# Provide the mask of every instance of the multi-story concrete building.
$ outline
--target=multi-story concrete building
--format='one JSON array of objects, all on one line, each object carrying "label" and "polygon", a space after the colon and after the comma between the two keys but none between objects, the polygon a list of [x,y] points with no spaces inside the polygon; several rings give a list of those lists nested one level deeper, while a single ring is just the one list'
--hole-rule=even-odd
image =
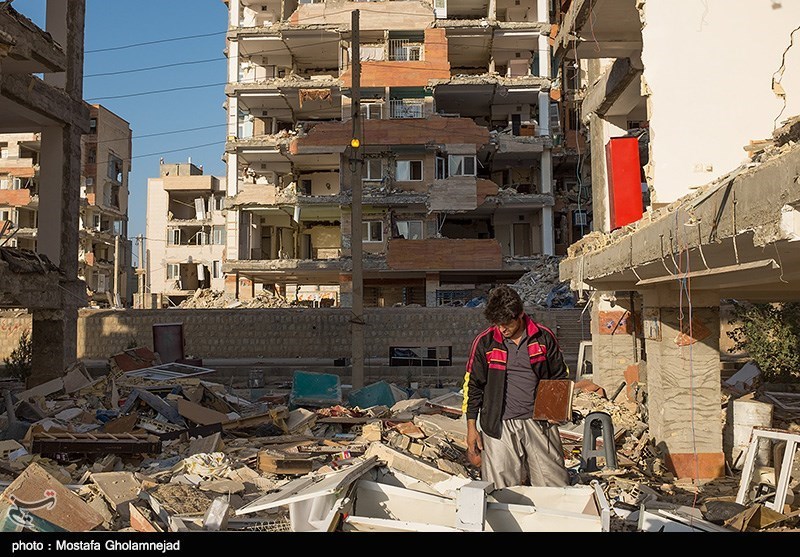
[{"label": "multi-story concrete building", "polygon": [[129,175],[131,168],[131,131],[129,123],[100,105],[92,105],[90,111],[90,133],[83,136],[82,146],[83,162],[81,197],[79,273],[86,282],[91,302],[98,305],[130,306],[132,302],[132,293],[135,289],[131,280],[132,264],[131,242],[127,235],[129,186]]},{"label": "multi-story concrete building", "polygon": [[[36,253],[0,245],[3,255],[0,264],[0,307],[27,308],[32,314],[32,376],[27,380],[30,387],[60,376],[76,358],[77,308],[86,304],[85,284],[78,278],[77,267],[79,206],[80,202],[80,149],[81,135],[88,132],[89,110],[82,98],[85,0],[47,0],[46,28],[42,29],[5,1],[0,10],[0,133],[41,133],[41,149],[39,153],[38,220],[48,224],[37,228]],[[21,190],[3,190],[3,195],[11,197],[19,195]]]},{"label": "multi-story concrete building", "polygon": [[[131,242],[127,238],[128,179],[131,155],[131,131],[128,123],[102,106],[94,105],[90,107],[90,132],[82,136],[81,204],[79,226],[78,277],[86,283],[90,304],[101,307],[130,305]],[[0,134],[0,221],[8,222],[4,236],[8,237],[7,245],[33,250],[37,250],[40,169],[41,133]]]},{"label": "multi-story concrete building", "polygon": [[327,295],[322,288],[337,291],[337,302],[347,307],[352,301],[351,235],[352,173],[352,11],[358,10],[360,65],[359,82],[363,167],[362,229],[364,305],[417,304],[431,306],[469,296],[476,286],[515,280],[529,269],[539,254],[554,254],[553,124],[560,120],[551,113],[549,36],[551,28],[548,0],[473,0],[310,3],[291,0],[226,0],[229,7],[226,164],[228,193],[226,283],[228,291],[255,283]]},{"label": "multi-story concrete building", "polygon": [[148,178],[146,233],[147,257],[146,276],[146,293],[157,297],[156,307],[163,305],[176,305],[200,288],[224,289],[222,266],[225,256],[226,231],[225,226],[225,179],[203,174],[203,168],[190,163],[165,164],[162,159],[159,178]]},{"label": "multi-story concrete building", "polygon": [[798,299],[800,295],[800,261],[796,244],[800,234],[798,215],[798,119],[786,120],[800,113],[800,55],[796,46],[800,4],[787,2],[741,3],[734,9],[721,2],[634,0],[574,0],[561,2],[558,33],[554,37],[554,52],[565,85],[578,76],[583,89],[575,106],[590,138],[590,155],[593,234],[573,244],[560,265],[561,278],[592,292],[592,324],[593,380],[608,391],[620,384],[646,386],[650,438],[667,456],[667,464],[679,477],[712,477],[723,475],[733,453],[723,451],[723,425],[720,419],[720,300],[775,302]]}]

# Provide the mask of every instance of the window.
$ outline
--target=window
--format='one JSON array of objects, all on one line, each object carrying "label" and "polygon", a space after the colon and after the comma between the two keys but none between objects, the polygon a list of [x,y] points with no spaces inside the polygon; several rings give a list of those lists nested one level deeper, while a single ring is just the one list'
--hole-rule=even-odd
[{"label": "window", "polygon": [[383,221],[367,221],[362,223],[362,242],[383,242]]},{"label": "window", "polygon": [[423,178],[423,168],[421,160],[412,160],[410,161],[397,161],[396,174],[396,179],[399,181],[421,181]]},{"label": "window", "polygon": [[364,161],[364,180],[371,181],[379,181],[383,179],[382,159],[371,158]]},{"label": "window", "polygon": [[175,263],[168,263],[166,267],[167,280],[179,278],[179,264]]},{"label": "window", "polygon": [[90,128],[89,133],[94,135],[97,131],[97,118],[91,118],[90,121]]},{"label": "window", "polygon": [[301,187],[300,188],[300,192],[304,195],[310,196],[312,193],[312,180],[308,179],[302,179],[300,182]]},{"label": "window", "polygon": [[121,158],[109,153],[108,164],[107,176],[112,180],[118,183],[122,182],[123,163]]},{"label": "window", "polygon": [[212,261],[212,278],[216,279],[221,277],[222,276],[221,265],[221,261],[217,260],[213,260],[215,261]]},{"label": "window", "polygon": [[92,217],[92,228],[95,230],[100,231],[101,229],[101,215],[97,214],[93,214]]},{"label": "window", "polygon": [[3,190],[10,189],[10,181],[8,177],[0,177],[0,190]]},{"label": "window", "polygon": [[444,158],[437,156],[435,160],[436,168],[436,172],[435,179],[444,179],[448,177],[446,163]]},{"label": "window", "polygon": [[0,158],[8,158],[9,154],[9,150],[8,149],[7,144],[4,144],[0,145]]},{"label": "window", "polygon": [[168,229],[167,245],[180,245],[181,241],[181,233],[180,229]]},{"label": "window", "polygon": [[225,196],[213,196],[210,201],[211,203],[211,211],[222,211],[225,207]]},{"label": "window", "polygon": [[422,221],[416,220],[407,220],[405,221],[397,221],[397,226],[398,232],[404,239],[411,240],[423,239],[423,225]]},{"label": "window", "polygon": [[0,209],[0,221],[6,221],[14,223],[13,222],[14,218],[13,220],[14,213],[13,209]]},{"label": "window", "polygon": [[92,164],[96,163],[96,159],[97,153],[96,148],[92,147],[91,146],[88,150],[87,155],[87,162],[88,164]]},{"label": "window", "polygon": [[476,157],[473,155],[449,155],[449,176],[476,176]]},{"label": "window", "polygon": [[382,119],[382,114],[383,102],[367,102],[362,104],[361,105],[361,114],[364,119]]},{"label": "window", "polygon": [[213,226],[213,233],[212,244],[217,245],[225,245],[226,241],[226,231],[224,226]]}]

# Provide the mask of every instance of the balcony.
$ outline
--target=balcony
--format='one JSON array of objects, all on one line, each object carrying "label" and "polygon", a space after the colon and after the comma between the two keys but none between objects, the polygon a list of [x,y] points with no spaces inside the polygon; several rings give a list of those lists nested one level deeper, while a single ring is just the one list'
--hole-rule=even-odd
[{"label": "balcony", "polygon": [[500,270],[504,267],[500,244],[494,239],[437,239],[411,240],[393,239],[388,242],[387,251],[387,261],[389,269],[400,270]]},{"label": "balcony", "polygon": [[401,119],[424,118],[424,99],[399,99],[397,100],[390,100],[389,105],[390,111],[388,116],[392,119]]},{"label": "balcony", "polygon": [[418,42],[413,42],[406,39],[389,39],[389,61],[423,61],[424,48],[423,45]]}]

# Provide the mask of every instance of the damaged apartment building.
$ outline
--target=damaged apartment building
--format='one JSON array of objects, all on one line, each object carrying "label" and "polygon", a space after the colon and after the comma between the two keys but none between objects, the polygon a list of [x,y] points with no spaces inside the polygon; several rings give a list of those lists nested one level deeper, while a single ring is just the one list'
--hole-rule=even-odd
[{"label": "damaged apartment building", "polygon": [[203,174],[203,167],[191,163],[165,163],[161,160],[159,178],[148,178],[146,235],[148,240],[145,269],[147,284],[140,291],[143,299],[137,301],[136,308],[159,308],[179,304],[198,289],[212,289],[218,291],[224,290],[222,267],[225,251],[225,179]]},{"label": "damaged apartment building", "polygon": [[[62,375],[65,368],[76,360],[77,344],[77,309],[87,303],[86,285],[79,277],[78,264],[82,137],[89,132],[89,107],[82,99],[84,22],[85,0],[48,0],[46,4],[46,28],[42,29],[14,9],[9,1],[0,4],[0,134],[26,134],[13,149],[24,158],[38,158],[36,221],[48,224],[37,228],[35,239],[37,252],[31,252],[22,247],[11,247],[8,235],[0,239],[0,308],[28,309],[32,316],[32,367],[34,371],[27,383],[32,386]],[[34,199],[29,188],[0,190],[3,207],[13,207],[13,214],[30,220],[17,222],[29,232],[35,223],[22,201]],[[37,176],[15,175],[17,164],[7,164],[13,148],[5,147],[8,157],[0,161],[1,170],[9,187],[21,186]],[[14,242],[30,247],[32,233],[27,233]]]},{"label": "damaged apartment building", "polygon": [[554,239],[554,136],[560,133],[557,106],[550,97],[550,2],[546,0],[480,0],[300,3],[290,0],[229,0],[226,168],[227,172],[225,288],[240,295],[252,295],[258,285],[298,299],[315,299],[322,305],[350,306],[352,302],[351,232],[352,136],[352,11],[358,10],[359,89],[363,166],[362,229],[364,306],[415,304],[426,306],[470,300],[476,288],[499,282],[513,282],[534,266],[538,256],[565,252],[565,239]]},{"label": "damaged apartment building", "polygon": [[668,466],[678,477],[711,478],[725,475],[721,411],[721,306],[727,299],[761,302],[797,301],[800,290],[798,251],[798,191],[800,122],[800,54],[797,43],[800,4],[787,2],[742,3],[733,11],[721,2],[633,0],[569,0],[562,2],[552,45],[562,84],[581,78],[567,95],[589,138],[593,231],[571,245],[560,265],[560,278],[585,291],[591,301],[593,382],[609,391],[623,382],[644,387],[648,396],[650,436],[669,454]]},{"label": "damaged apartment building", "polygon": [[[78,277],[86,283],[90,306],[119,307],[130,304],[131,243],[127,237],[128,174],[130,169],[131,131],[128,123],[100,105],[92,105],[90,109],[90,131],[81,138],[82,167],[81,172]],[[41,132],[0,134],[0,227],[3,231],[0,236],[5,245],[36,251],[39,222],[39,198],[42,140]]]}]

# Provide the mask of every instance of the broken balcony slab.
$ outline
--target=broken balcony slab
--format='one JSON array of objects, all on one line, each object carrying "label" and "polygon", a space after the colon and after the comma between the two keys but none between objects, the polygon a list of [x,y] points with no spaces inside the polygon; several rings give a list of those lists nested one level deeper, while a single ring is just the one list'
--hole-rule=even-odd
[{"label": "broken balcony slab", "polygon": [[365,453],[365,457],[375,457],[385,464],[389,469],[402,473],[421,482],[438,493],[454,496],[452,489],[449,485],[452,475],[433,466],[418,458],[411,456],[387,446],[379,442],[372,442]]},{"label": "broken balcony slab", "polygon": [[109,504],[123,519],[130,520],[130,512],[129,507],[131,503],[137,500],[141,485],[132,472],[104,472],[91,474],[91,479],[97,487],[100,492]]},{"label": "broken balcony slab", "polygon": [[105,433],[80,433],[39,431],[32,434],[30,441],[30,452],[45,455],[82,454],[86,455],[113,454],[126,455],[157,454],[161,453],[161,441],[157,436],[150,434],[121,433],[117,434]]}]

